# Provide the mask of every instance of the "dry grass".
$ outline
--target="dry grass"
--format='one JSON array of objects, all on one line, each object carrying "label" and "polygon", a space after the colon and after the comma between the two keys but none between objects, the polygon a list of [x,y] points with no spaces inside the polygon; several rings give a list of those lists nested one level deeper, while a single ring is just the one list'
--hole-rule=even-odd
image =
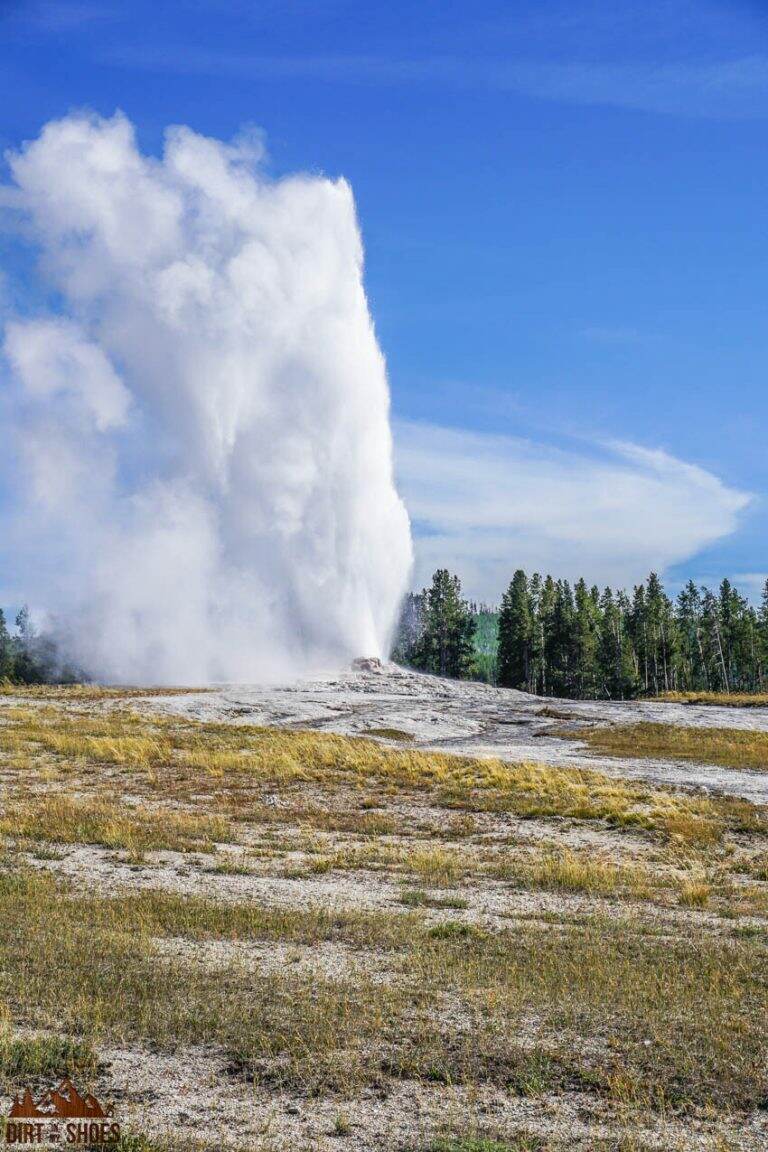
[{"label": "dry grass", "polygon": [[[408,1152],[656,1152],[656,1148],[630,1135],[574,1141],[574,1139],[546,1138],[531,1132],[521,1132],[507,1138],[497,1138],[493,1136],[472,1135],[445,1137],[430,1143],[426,1149],[413,1149]],[[665,1146],[665,1152],[684,1152],[683,1146],[676,1141]],[[718,1152],[729,1152],[729,1147],[723,1145],[718,1147]]]},{"label": "dry grass", "polygon": [[330,833],[348,833],[364,837],[376,837],[392,835],[397,829],[397,823],[390,814],[383,811],[357,810],[349,811],[339,811],[294,805],[278,808],[262,808],[256,813],[248,811],[247,815],[248,819],[253,819],[255,815],[260,822],[268,823],[295,824],[298,828],[322,831]]},{"label": "dry grass", "polygon": [[0,696],[62,701],[95,702],[103,700],[135,699],[162,696],[173,696],[209,692],[215,690],[208,687],[155,687],[105,686],[89,683],[83,684],[43,685],[15,684],[4,680],[0,685]]},{"label": "dry grass", "polygon": [[591,749],[601,754],[624,757],[695,761],[729,767],[768,771],[768,732],[721,728],[705,728],[678,726],[645,722],[631,725],[620,725],[610,728],[589,728],[578,731],[577,737],[585,741]]},{"label": "dry grass", "polygon": [[679,901],[682,906],[694,908],[703,908],[708,905],[712,892],[712,887],[707,881],[700,879],[691,879],[681,882],[679,893]]},{"label": "dry grass", "polygon": [[77,800],[54,794],[9,804],[0,820],[0,835],[17,839],[72,844],[93,844],[114,849],[124,849],[133,854],[156,850],[195,851],[212,851],[215,842],[231,840],[231,831],[226,821],[216,817],[154,811],[101,799],[86,798]]},{"label": "dry grass", "polygon": [[414,738],[413,734],[399,729],[387,727],[375,727],[364,730],[363,736],[377,737],[386,740],[400,742],[412,742]]},{"label": "dry grass", "polygon": [[652,698],[662,702],[731,707],[768,707],[768,693],[744,693],[694,692],[667,692]]},{"label": "dry grass", "polygon": [[[492,933],[476,930],[402,933],[399,942],[403,977],[396,985],[346,979],[333,981],[264,975],[257,980],[235,964],[211,980],[203,968],[156,957],[151,940],[161,927],[177,929],[179,905],[165,925],[157,923],[164,906],[144,897],[143,919],[136,919],[142,897],[117,903],[68,895],[49,878],[19,874],[4,876],[0,889],[4,913],[0,926],[0,962],[6,975],[9,1010],[19,1019],[113,1043],[148,1041],[166,1049],[194,1043],[224,1045],[233,1070],[273,1087],[347,1095],[395,1077],[456,1084],[493,1084],[529,1096],[574,1088],[619,1102],[656,1109],[755,1108],[766,1096],[763,1023],[768,1006],[765,973],[766,951],[752,940],[723,940],[698,934],[677,942],[638,930],[633,921],[591,921],[554,933],[530,926]],[[217,936],[217,910],[210,909],[208,928]],[[535,1022],[533,1041],[521,1039]]]},{"label": "dry grass", "polygon": [[[522,817],[565,817],[578,820],[605,821],[615,828],[645,829],[669,837],[704,843],[718,840],[728,828],[753,828],[765,825],[765,817],[749,804],[738,801],[689,795],[637,782],[611,778],[597,771],[546,765],[482,760],[387,747],[374,742],[323,733],[184,722],[169,718],[145,718],[123,713],[71,714],[55,708],[25,709],[7,709],[0,730],[0,750],[11,754],[16,770],[39,764],[42,752],[57,764],[111,764],[142,772],[164,789],[184,783],[189,791],[237,792],[233,808],[242,812],[242,790],[279,786],[316,784],[326,788],[343,786],[370,793],[372,788],[426,793],[434,803],[471,811],[507,812]],[[634,728],[666,727],[653,725],[625,729],[584,731],[586,741],[632,741]]]},{"label": "dry grass", "polygon": [[96,715],[66,712],[56,707],[30,708],[15,707],[4,712],[5,723],[0,729],[0,750],[17,755],[24,753],[36,756],[43,751],[63,759],[148,768],[168,762],[172,753],[172,744],[164,735],[163,720],[149,725],[130,715],[112,714]]},{"label": "dry grass", "polygon": [[[468,851],[434,845],[428,848],[373,843],[363,846],[353,845],[326,855],[321,852],[301,863],[291,862],[284,873],[291,878],[308,878],[333,872],[365,869],[412,877],[433,888],[448,888],[465,881],[499,880],[512,882],[516,888],[557,892],[583,893],[596,896],[620,896],[638,899],[657,899],[669,885],[644,866],[635,862],[620,864],[592,853],[550,848],[529,850],[513,856],[493,849]],[[403,903],[435,907],[456,907],[451,898],[429,899],[410,895]]]},{"label": "dry grass", "polygon": [[[115,1144],[96,1146],[86,1152],[102,1152],[105,1147],[110,1148],[111,1152],[222,1152],[221,1142],[217,1140],[213,1143],[203,1138],[196,1139],[186,1134],[179,1136],[168,1135],[158,1138],[150,1138],[141,1133],[132,1133],[124,1131],[119,1141]],[[272,1152],[268,1144],[260,1144],[257,1152]],[[256,1152],[256,1148],[248,1149],[234,1149],[233,1152]]]},{"label": "dry grass", "polygon": [[647,896],[652,889],[647,869],[618,865],[609,860],[597,858],[590,854],[564,850],[549,850],[529,862],[524,862],[517,867],[516,879],[527,887],[558,892],[584,893],[592,895],[612,896],[621,892],[637,896]]}]

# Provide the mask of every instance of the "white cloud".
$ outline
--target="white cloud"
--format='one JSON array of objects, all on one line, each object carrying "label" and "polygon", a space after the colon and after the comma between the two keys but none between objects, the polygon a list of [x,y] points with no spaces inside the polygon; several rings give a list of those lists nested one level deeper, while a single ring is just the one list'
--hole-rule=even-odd
[{"label": "white cloud", "polygon": [[744,573],[735,573],[731,578],[731,582],[755,605],[761,604],[768,577],[768,572],[748,572]]},{"label": "white cloud", "polygon": [[523,439],[453,430],[424,424],[401,423],[396,426],[396,459],[398,482],[414,523],[417,559],[416,584],[425,583],[436,566],[447,565],[461,574],[468,594],[496,602],[517,566],[568,577],[585,576],[590,582],[630,585],[653,569],[662,572],[736,529],[739,513],[749,505],[751,495],[728,487],[710,472],[663,452],[621,442],[585,446],[582,451],[565,451]]}]

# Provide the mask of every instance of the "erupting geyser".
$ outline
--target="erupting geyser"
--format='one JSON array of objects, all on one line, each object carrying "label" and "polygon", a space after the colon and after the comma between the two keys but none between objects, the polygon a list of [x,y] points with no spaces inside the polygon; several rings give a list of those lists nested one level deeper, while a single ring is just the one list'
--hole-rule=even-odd
[{"label": "erupting geyser", "polygon": [[41,273],[56,294],[46,314],[16,315],[6,325],[4,346],[9,402],[4,438],[13,452],[14,518],[1,526],[12,547],[11,579],[34,603],[46,606],[67,637],[68,652],[96,676],[125,681],[180,683],[254,679],[364,654],[384,654],[412,557],[408,519],[393,482],[388,387],[362,284],[362,251],[351,190],[346,182],[304,175],[270,181],[260,170],[261,148],[256,135],[229,146],[178,127],[168,131],[162,160],[141,155],[129,121],[77,115],[47,125],[37,139],[9,158],[15,186],[3,195],[41,251]]}]

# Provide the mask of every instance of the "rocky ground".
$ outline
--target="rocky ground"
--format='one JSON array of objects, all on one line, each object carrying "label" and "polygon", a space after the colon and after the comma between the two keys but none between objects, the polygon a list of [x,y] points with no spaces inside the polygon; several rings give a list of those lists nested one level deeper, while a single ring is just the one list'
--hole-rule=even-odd
[{"label": "rocky ground", "polygon": [[723,792],[763,803],[768,802],[768,775],[698,763],[679,763],[641,758],[614,758],[592,755],[579,738],[579,727],[627,725],[645,721],[695,729],[720,727],[745,731],[768,731],[768,708],[741,709],[645,701],[575,701],[541,697],[478,683],[454,681],[416,673],[389,663],[361,660],[351,669],[284,684],[227,686],[209,693],[153,699],[150,706],[199,720],[323,730],[353,736],[372,734],[396,744],[406,737],[412,747],[465,755],[589,767],[599,760],[600,771],[657,782]]}]

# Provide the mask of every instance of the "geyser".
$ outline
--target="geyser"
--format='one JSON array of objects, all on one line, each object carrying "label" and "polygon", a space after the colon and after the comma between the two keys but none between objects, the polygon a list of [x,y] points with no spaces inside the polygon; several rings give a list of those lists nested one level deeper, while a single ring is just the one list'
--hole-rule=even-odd
[{"label": "geyser", "polygon": [[257,679],[358,656],[384,654],[411,561],[410,524],[393,482],[388,386],[362,283],[362,249],[351,190],[345,181],[302,175],[272,181],[263,172],[260,140],[255,134],[228,145],[182,128],[168,129],[162,160],[140,154],[131,124],[119,113],[109,120],[79,114],[46,125],[39,137],[9,158],[14,184],[3,196],[40,250],[40,270],[54,303],[48,312],[11,316],[5,330],[8,406],[4,438],[13,454],[11,508],[2,529],[12,546],[11,580],[64,631],[69,654],[95,675],[112,680],[167,683]]}]

